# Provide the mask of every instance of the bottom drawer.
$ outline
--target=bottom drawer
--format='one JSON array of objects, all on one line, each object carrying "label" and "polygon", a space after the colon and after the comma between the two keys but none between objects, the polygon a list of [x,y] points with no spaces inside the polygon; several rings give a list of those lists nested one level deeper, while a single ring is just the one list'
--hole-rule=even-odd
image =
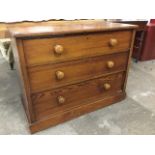
[{"label": "bottom drawer", "polygon": [[50,91],[44,92],[37,94],[33,94],[32,96],[32,100],[35,113],[37,121],[38,120],[40,120],[52,114],[54,114],[58,112],[64,112],[64,111],[74,107],[75,106],[79,106],[82,104],[91,103],[92,101],[96,101],[96,100],[105,98],[109,96],[114,96],[121,92],[122,90],[123,85],[124,81],[124,77],[125,73],[123,71],[122,73],[112,74],[114,75],[105,76],[100,78],[87,81],[75,85],[71,85],[57,89]]}]

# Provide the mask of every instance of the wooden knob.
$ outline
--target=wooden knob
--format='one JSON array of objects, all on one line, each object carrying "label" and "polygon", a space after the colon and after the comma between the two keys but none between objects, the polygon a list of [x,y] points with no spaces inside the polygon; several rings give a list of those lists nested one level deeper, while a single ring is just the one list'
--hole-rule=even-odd
[{"label": "wooden knob", "polygon": [[64,72],[60,71],[56,71],[56,78],[59,80],[63,79],[65,75],[64,76]]},{"label": "wooden knob", "polygon": [[62,45],[56,45],[54,48],[55,53],[61,55],[63,53],[63,49],[64,50]]},{"label": "wooden knob", "polygon": [[62,96],[58,96],[57,99],[59,105],[60,103],[60,105],[64,103],[65,103],[65,98]]},{"label": "wooden knob", "polygon": [[113,47],[117,45],[118,43],[117,39],[112,38],[111,40],[110,38],[109,44],[112,48]]},{"label": "wooden knob", "polygon": [[107,90],[108,90],[112,87],[111,86],[109,83],[105,83],[104,85],[104,89]]},{"label": "wooden knob", "polygon": [[113,68],[114,66],[114,62],[112,61],[108,61],[107,64],[108,69],[109,68]]}]

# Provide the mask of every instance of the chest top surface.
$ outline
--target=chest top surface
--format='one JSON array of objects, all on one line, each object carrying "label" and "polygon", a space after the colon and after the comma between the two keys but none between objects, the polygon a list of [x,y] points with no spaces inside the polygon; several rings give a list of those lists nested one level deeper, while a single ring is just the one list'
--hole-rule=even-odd
[{"label": "chest top surface", "polygon": [[59,35],[72,34],[85,33],[105,31],[123,30],[134,29],[138,27],[136,25],[132,25],[119,23],[114,23],[106,22],[103,20],[75,20],[73,21],[59,21],[43,22],[31,24],[23,25],[21,24],[14,26],[13,25],[9,27],[9,34],[13,37],[17,38],[28,37],[32,37],[37,36],[39,37],[49,35]]}]

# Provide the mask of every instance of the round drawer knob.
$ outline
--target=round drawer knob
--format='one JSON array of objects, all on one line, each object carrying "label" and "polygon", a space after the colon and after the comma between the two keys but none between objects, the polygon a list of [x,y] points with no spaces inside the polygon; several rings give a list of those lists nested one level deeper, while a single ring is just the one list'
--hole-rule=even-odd
[{"label": "round drawer knob", "polygon": [[62,45],[56,45],[54,48],[54,52],[57,54],[61,55],[62,54],[64,50]]},{"label": "round drawer knob", "polygon": [[117,45],[118,43],[117,39],[112,38],[111,40],[110,38],[109,44],[112,48],[113,47]]},{"label": "round drawer knob", "polygon": [[59,80],[63,79],[65,75],[64,76],[64,72],[60,71],[56,71],[56,78]]},{"label": "round drawer knob", "polygon": [[112,87],[111,86],[109,83],[105,83],[104,85],[104,89],[107,90],[108,90]]},{"label": "round drawer knob", "polygon": [[58,103],[61,104],[65,103],[65,98],[62,96],[58,96],[57,99]]},{"label": "round drawer knob", "polygon": [[113,68],[115,64],[114,63],[113,61],[108,61],[107,64],[108,69],[109,68]]}]

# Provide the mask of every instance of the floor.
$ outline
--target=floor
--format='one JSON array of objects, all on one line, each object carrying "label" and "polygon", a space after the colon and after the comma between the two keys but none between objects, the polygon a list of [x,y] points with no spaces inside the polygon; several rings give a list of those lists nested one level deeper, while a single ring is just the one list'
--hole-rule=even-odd
[{"label": "floor", "polygon": [[[127,85],[127,91],[128,97],[123,101],[118,103],[96,111],[82,116],[73,120],[67,122],[45,130],[35,134],[47,134],[58,135],[83,134],[87,135],[89,134],[93,135],[96,134],[100,135],[123,134],[155,134],[155,59],[154,61],[138,62],[137,64],[132,61]],[[20,100],[19,95],[20,92],[18,82],[15,71],[11,71],[6,61],[0,56],[0,119],[0,135],[17,134],[23,135],[30,134],[28,129],[28,125],[23,107]]]}]

